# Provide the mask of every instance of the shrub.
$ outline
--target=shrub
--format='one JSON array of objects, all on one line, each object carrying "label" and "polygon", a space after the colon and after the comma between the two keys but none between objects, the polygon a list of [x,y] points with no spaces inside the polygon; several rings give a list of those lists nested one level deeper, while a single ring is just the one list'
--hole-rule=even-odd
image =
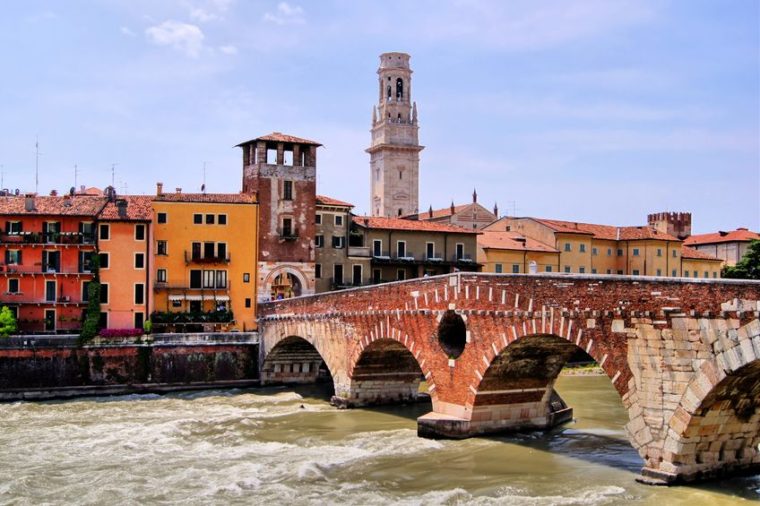
[{"label": "shrub", "polygon": [[17,328],[17,324],[16,319],[14,315],[7,306],[3,306],[0,310],[0,337],[7,337],[12,334],[16,332]]}]

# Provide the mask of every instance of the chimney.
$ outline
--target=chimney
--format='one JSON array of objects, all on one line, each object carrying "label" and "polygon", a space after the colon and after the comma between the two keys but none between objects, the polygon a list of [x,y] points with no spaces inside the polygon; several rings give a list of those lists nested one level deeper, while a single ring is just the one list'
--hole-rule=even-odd
[{"label": "chimney", "polygon": [[53,197],[57,197],[58,195],[58,194],[57,190],[53,189],[52,191],[51,189],[50,196]]},{"label": "chimney", "polygon": [[157,196],[161,196],[163,193],[163,183],[161,182],[157,182],[156,185],[156,194]]},{"label": "chimney", "polygon": [[178,195],[182,193],[182,188],[180,187],[178,187],[174,190],[176,190],[176,194],[178,194]]},{"label": "chimney", "polygon": [[498,219],[499,218],[498,207],[497,203],[494,204],[493,212],[494,216]]},{"label": "chimney", "polygon": [[64,195],[63,200],[63,206],[66,207],[71,207],[72,204],[70,195]]},{"label": "chimney", "polygon": [[432,205],[430,205],[428,212],[430,220],[431,219],[433,218],[433,212]]},{"label": "chimney", "polygon": [[455,213],[455,207],[454,202],[452,199],[450,207],[451,215],[454,215]]},{"label": "chimney", "polygon": [[29,194],[25,195],[25,210],[26,212],[30,212],[35,210],[35,199],[34,194]]},{"label": "chimney", "polygon": [[127,216],[127,209],[128,203],[126,199],[118,199],[116,202],[118,215],[123,218]]}]

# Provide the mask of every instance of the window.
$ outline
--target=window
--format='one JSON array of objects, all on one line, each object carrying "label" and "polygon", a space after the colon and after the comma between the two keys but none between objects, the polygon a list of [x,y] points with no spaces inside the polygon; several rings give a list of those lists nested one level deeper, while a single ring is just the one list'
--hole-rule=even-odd
[{"label": "window", "polygon": [[226,225],[227,223],[227,215],[223,214],[219,214],[217,218],[217,223],[220,225]]},{"label": "window", "polygon": [[585,272],[585,267],[580,267],[579,269],[579,273],[582,274],[586,273]]},{"label": "window", "polygon": [[564,251],[566,252],[570,252],[571,250],[571,244],[569,243],[565,243],[564,246]]},{"label": "window", "polygon": [[662,256],[662,250],[661,248],[657,248],[657,256],[660,257]]},{"label": "window", "polygon": [[103,304],[108,304],[109,298],[109,285],[104,283],[100,285],[100,303]]},{"label": "window", "polygon": [[9,279],[8,282],[8,290],[7,288],[8,293],[15,294],[19,293],[20,289],[19,279]]},{"label": "window", "polygon": [[203,215],[201,214],[194,214],[193,217],[193,223],[196,224],[202,224],[203,222]]},{"label": "window", "polygon": [[623,249],[617,249],[617,255],[618,257],[623,256]]},{"label": "window", "polygon": [[18,250],[6,250],[5,257],[6,265],[18,265],[22,264],[22,251]]},{"label": "window", "polygon": [[45,301],[50,302],[56,302],[56,292],[57,290],[56,281],[45,281]]},{"label": "window", "polygon": [[323,248],[324,246],[324,236],[322,235],[315,235],[315,247],[318,248]]},{"label": "window", "polygon": [[135,227],[135,240],[140,241],[144,241],[145,239],[145,234],[146,228],[144,224],[136,224]]},{"label": "window", "polygon": [[165,269],[158,269],[157,272],[156,277],[156,281],[159,283],[166,283],[167,281],[167,270]]},{"label": "window", "polygon": [[106,224],[101,224],[99,227],[99,239],[102,240],[109,240],[110,238],[110,225]]},{"label": "window", "polygon": [[246,298],[245,301],[245,308],[251,308],[251,298]]},{"label": "window", "polygon": [[217,270],[216,273],[216,288],[227,288],[227,271],[223,270]]},{"label": "window", "polygon": [[623,270],[617,270],[617,274],[620,275],[624,274],[623,273]]},{"label": "window", "polygon": [[249,283],[250,281],[250,273],[244,273],[243,276],[243,282],[245,283]]},{"label": "window", "polygon": [[611,269],[607,269],[606,271],[606,275],[607,273],[608,275],[612,274],[612,270]]},{"label": "window", "polygon": [[99,256],[99,265],[100,269],[108,269],[110,265],[110,254],[108,253],[100,253]]},{"label": "window", "polygon": [[607,256],[612,256],[612,248],[608,248],[607,251]]},{"label": "window", "polygon": [[591,273],[592,274],[597,274],[597,270],[596,268],[592,268]]},{"label": "window", "polygon": [[107,328],[108,326],[108,313],[104,312],[100,312],[98,326],[102,328]]},{"label": "window", "polygon": [[495,273],[502,273],[503,271],[503,265],[500,263],[496,263],[495,266]]},{"label": "window", "polygon": [[60,241],[61,223],[59,222],[43,222],[43,234],[45,242],[50,243],[56,243]]},{"label": "window", "polygon": [[427,242],[426,245],[426,258],[429,259],[435,258],[435,243],[433,242]]},{"label": "window", "polygon": [[565,266],[564,268],[564,272],[566,273],[570,273],[571,271],[571,267],[569,266]]},{"label": "window", "polygon": [[696,269],[693,273],[693,277],[696,278],[700,277],[698,276],[698,272]]},{"label": "window", "polygon": [[215,222],[215,215],[213,214],[206,214],[205,217],[205,223],[208,225],[213,225]]},{"label": "window", "polygon": [[546,267],[545,265],[545,272],[552,272],[552,267],[551,265],[547,265]]},{"label": "window", "polygon": [[520,273],[520,265],[518,264],[513,264],[512,267],[512,273]]},{"label": "window", "polygon": [[143,253],[136,253],[135,256],[134,261],[134,265],[135,269],[144,269],[145,267],[145,254]]},{"label": "window", "polygon": [[293,182],[288,180],[285,180],[283,186],[283,200],[293,200]]},{"label": "window", "polygon": [[639,275],[640,271],[638,269],[634,269],[632,272],[632,275]]},{"label": "window", "polygon": [[157,223],[162,224],[166,224],[168,220],[167,219],[167,213],[163,212],[159,212],[158,214],[157,212]]},{"label": "window", "polygon": [[708,271],[704,271],[704,278],[709,278],[709,274]]},{"label": "window", "polygon": [[172,307],[175,308],[181,308],[182,306],[182,301],[180,300],[173,300],[172,303]]},{"label": "window", "polygon": [[315,264],[315,278],[317,279],[321,279],[322,275],[322,265],[320,264]]},{"label": "window", "polygon": [[678,255],[678,254],[677,250],[672,250],[672,255],[675,259]]},{"label": "window", "polygon": [[202,287],[205,288],[215,288],[215,270],[203,270],[202,274],[203,278],[203,282]]},{"label": "window", "polygon": [[6,224],[6,233],[10,235],[17,235],[21,233],[23,227],[22,222],[18,221],[7,221]]},{"label": "window", "polygon": [[335,264],[333,267],[333,283],[336,285],[343,285],[344,281],[343,264]]},{"label": "window", "polygon": [[377,257],[382,256],[382,240],[379,240],[375,239],[377,240],[373,240],[373,256]]},{"label": "window", "polygon": [[579,252],[583,253],[586,252],[586,245],[582,243],[582,244],[579,245]]},{"label": "window", "polygon": [[81,299],[84,303],[85,302],[89,301],[89,289],[90,283],[89,281],[85,281],[83,282],[82,283],[82,290]]},{"label": "window", "polygon": [[144,304],[144,284],[140,283],[134,285],[134,305],[140,305]]},{"label": "window", "polygon": [[465,257],[464,248],[464,244],[462,243],[457,243],[456,246],[456,259],[459,260],[463,259]]},{"label": "window", "polygon": [[397,272],[397,280],[401,281],[406,279],[406,270],[404,269],[398,269]]},{"label": "window", "polygon": [[657,268],[659,269],[656,269],[656,276],[661,276],[662,274],[662,273],[661,269]]},{"label": "window", "polygon": [[213,259],[215,255],[215,243],[213,242],[204,242],[203,245],[203,258],[209,259]]},{"label": "window", "polygon": [[198,289],[202,287],[202,270],[190,270],[190,289]]},{"label": "window", "polygon": [[598,254],[598,249],[596,247],[592,247],[592,254],[593,256],[597,256]]},{"label": "window", "polygon": [[157,241],[157,255],[167,255],[168,253],[167,245],[167,241],[162,240],[158,240],[160,241]]},{"label": "window", "polygon": [[93,252],[83,252],[85,251],[79,253],[78,266],[78,272],[88,272],[86,273],[92,272],[92,262]]},{"label": "window", "polygon": [[142,329],[144,325],[144,313],[142,312],[136,312],[134,316],[134,322],[135,328],[140,329]]},{"label": "window", "polygon": [[397,241],[397,256],[398,258],[402,258],[407,256],[406,247],[406,241]]},{"label": "window", "polygon": [[381,269],[373,269],[373,275],[372,280],[373,278],[373,283],[380,283],[382,280],[382,273]]},{"label": "window", "polygon": [[284,218],[282,222],[282,237],[291,237],[293,234],[292,219],[290,218]]},{"label": "window", "polygon": [[343,236],[332,236],[332,244],[333,248],[340,249],[345,247],[345,237]]},{"label": "window", "polygon": [[717,278],[717,273],[715,270],[713,273],[713,278]]},{"label": "window", "polygon": [[673,277],[677,277],[677,269],[673,269],[671,275]]},{"label": "window", "polygon": [[633,253],[632,251],[633,256],[639,256],[640,250],[639,252],[639,248],[633,248]]},{"label": "window", "polygon": [[337,226],[343,226],[343,216],[341,215],[335,215],[334,218],[334,225]]},{"label": "window", "polygon": [[322,224],[322,215],[318,213],[315,217],[315,224]]},{"label": "window", "polygon": [[43,251],[42,256],[42,268],[43,272],[60,272],[60,261],[61,255],[60,251]]}]

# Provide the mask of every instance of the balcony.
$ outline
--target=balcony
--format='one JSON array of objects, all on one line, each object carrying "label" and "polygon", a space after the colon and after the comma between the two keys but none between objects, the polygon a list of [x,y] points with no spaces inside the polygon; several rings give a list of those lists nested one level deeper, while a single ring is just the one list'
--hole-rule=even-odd
[{"label": "balcony", "polygon": [[298,239],[299,235],[297,229],[277,228],[277,233],[280,239],[284,241],[294,241]]},{"label": "balcony", "polygon": [[59,268],[59,266],[43,265],[15,265],[17,264],[6,265],[0,264],[0,275],[5,274],[30,275],[43,274],[72,275],[90,275],[93,273],[88,269]]},{"label": "balcony", "polygon": [[231,283],[228,281],[225,286],[203,287],[197,287],[184,284],[171,284],[164,282],[154,282],[154,290],[173,292],[191,295],[196,294],[200,295],[205,292],[218,293],[216,294],[229,292]]},{"label": "balcony", "polygon": [[53,232],[49,233],[35,232],[20,232],[16,233],[4,233],[0,234],[0,244],[7,244],[44,245],[95,245],[95,235],[91,233],[67,232]]},{"label": "balcony", "polygon": [[194,263],[201,264],[225,264],[230,263],[231,257],[229,253],[225,255],[218,255],[206,256],[188,251],[185,251],[184,254],[186,264]]},{"label": "balcony", "polygon": [[349,246],[348,249],[348,257],[354,257],[371,258],[371,248],[367,247]]}]

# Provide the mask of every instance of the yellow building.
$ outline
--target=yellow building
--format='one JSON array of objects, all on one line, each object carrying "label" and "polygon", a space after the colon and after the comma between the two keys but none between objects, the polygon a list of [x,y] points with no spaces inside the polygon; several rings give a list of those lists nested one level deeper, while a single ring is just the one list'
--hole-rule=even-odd
[{"label": "yellow building", "polygon": [[505,217],[487,226],[483,231],[515,233],[558,251],[558,272],[566,273],[634,275],[672,277],[694,277],[695,271],[700,273],[698,277],[720,277],[720,260],[706,254],[700,254],[684,246],[682,240],[668,233],[651,226],[630,226],[622,227],[526,217]]},{"label": "yellow building", "polygon": [[236,330],[249,331],[256,329],[256,310],[258,235],[258,207],[253,196],[245,194],[200,194],[164,193],[159,182],[156,196],[153,200],[154,238],[154,303],[153,324],[168,330]]},{"label": "yellow building", "polygon": [[478,263],[483,265],[483,272],[500,273],[521,273],[558,272],[559,266],[559,251],[534,239],[525,237],[518,233],[492,230],[483,232],[478,238]]}]

